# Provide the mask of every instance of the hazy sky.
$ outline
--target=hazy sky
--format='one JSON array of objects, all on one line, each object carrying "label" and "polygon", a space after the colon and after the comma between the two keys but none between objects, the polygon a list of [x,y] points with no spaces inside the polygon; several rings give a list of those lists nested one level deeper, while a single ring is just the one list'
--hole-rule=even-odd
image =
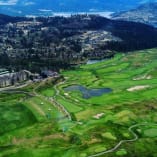
[{"label": "hazy sky", "polygon": [[46,13],[53,12],[100,12],[115,12],[124,11],[135,8],[141,4],[150,1],[155,2],[156,0],[0,0],[0,13],[11,15],[20,16],[31,15],[38,14],[42,15],[43,12],[48,12]]},{"label": "hazy sky", "polygon": [[[29,0],[0,0],[0,5],[16,5],[18,3],[25,5],[32,5],[36,3],[32,0],[33,1]],[[103,2],[101,1],[105,2],[105,0],[94,0],[90,0],[96,3]],[[155,0],[140,0],[142,1],[139,0],[140,3],[143,3],[149,1],[157,1]],[[69,3],[70,1],[73,2],[78,1],[82,1],[84,4],[84,1],[80,0],[67,0]],[[132,2],[133,1],[137,1],[135,0],[125,0],[123,1],[128,1],[128,3]],[[57,0],[59,4],[61,1],[62,3],[62,0]],[[42,1],[46,3],[47,1],[48,0],[44,0]],[[106,0],[107,1],[113,1],[111,0]],[[53,2],[55,0],[52,0],[52,4]]]}]

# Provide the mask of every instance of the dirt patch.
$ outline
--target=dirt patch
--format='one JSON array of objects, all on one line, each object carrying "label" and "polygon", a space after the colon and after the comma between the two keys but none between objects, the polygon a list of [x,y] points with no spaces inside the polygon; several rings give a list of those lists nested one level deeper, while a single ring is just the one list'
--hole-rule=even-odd
[{"label": "dirt patch", "polygon": [[145,89],[151,87],[148,85],[138,85],[140,86],[135,86],[127,89],[127,91],[131,92]]}]

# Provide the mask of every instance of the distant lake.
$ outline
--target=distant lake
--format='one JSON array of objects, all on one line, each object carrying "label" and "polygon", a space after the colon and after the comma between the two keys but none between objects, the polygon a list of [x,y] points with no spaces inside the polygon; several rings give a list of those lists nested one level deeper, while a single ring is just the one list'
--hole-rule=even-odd
[{"label": "distant lake", "polygon": [[107,60],[105,59],[101,60],[88,60],[86,64],[89,65],[90,64],[94,64],[100,62]]},{"label": "distant lake", "polygon": [[93,11],[92,10],[88,12],[52,12],[52,16],[57,16],[70,17],[71,15],[82,14],[88,14],[89,15],[94,14],[102,16],[107,18],[111,18],[111,15],[115,12],[109,12],[107,11],[105,12]]},{"label": "distant lake", "polygon": [[100,96],[104,94],[111,93],[112,91],[112,89],[108,88],[101,88],[93,89],[89,89],[83,86],[79,85],[74,85],[64,88],[65,91],[77,91],[81,92],[83,98],[88,99],[96,96]]}]

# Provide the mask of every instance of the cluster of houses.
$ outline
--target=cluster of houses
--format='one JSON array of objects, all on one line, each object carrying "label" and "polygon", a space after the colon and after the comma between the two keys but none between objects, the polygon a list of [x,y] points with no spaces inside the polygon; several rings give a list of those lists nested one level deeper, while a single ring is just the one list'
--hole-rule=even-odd
[{"label": "cluster of houses", "polygon": [[42,70],[41,75],[42,78],[52,77],[56,78],[54,77],[59,77],[59,76],[58,72],[55,72],[51,70]]},{"label": "cluster of houses", "polygon": [[0,70],[0,88],[3,88],[9,86],[15,85],[29,80],[32,79],[32,81],[36,82],[40,81],[45,78],[50,77],[55,77],[53,78],[59,77],[59,74],[56,72],[49,70],[43,70],[40,75],[36,73],[34,74],[29,71],[25,70],[22,70],[18,72],[10,72],[6,70]]},{"label": "cluster of houses", "polygon": [[11,73],[9,72],[4,73],[6,72],[0,74],[0,88],[1,88],[17,84],[18,83],[29,80],[29,73],[27,73],[27,72],[23,70],[24,71],[14,72]]}]

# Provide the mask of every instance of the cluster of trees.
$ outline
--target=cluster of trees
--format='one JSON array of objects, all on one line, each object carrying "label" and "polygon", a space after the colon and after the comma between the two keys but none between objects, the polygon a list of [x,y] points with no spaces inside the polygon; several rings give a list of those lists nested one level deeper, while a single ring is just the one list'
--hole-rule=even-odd
[{"label": "cluster of trees", "polygon": [[[34,21],[34,19],[23,18],[4,16],[0,15],[1,32],[0,30],[1,35],[0,39],[1,43],[0,54],[0,65],[13,65],[17,68],[26,68],[30,70],[35,70],[39,68],[39,66],[48,66],[52,67],[56,69],[61,67],[62,68],[68,67],[74,63],[79,63],[88,58],[97,58],[97,59],[101,58],[111,57],[118,51],[124,52],[141,49],[156,47],[157,45],[157,29],[147,25],[138,23],[131,22],[119,21],[110,20],[100,16],[94,15],[75,15],[68,18],[62,17],[39,17],[35,19],[35,22],[40,22],[40,25],[37,24],[18,27],[15,22],[24,21]],[[82,51],[83,49],[79,36],[83,34],[88,31],[101,31],[99,30],[110,32],[114,36],[122,40],[119,41],[112,40],[96,45],[93,50],[86,51]],[[6,27],[5,23],[14,22],[16,24],[10,27]],[[11,49],[7,50],[9,46]]]},{"label": "cluster of trees", "polygon": [[0,25],[3,25],[9,23],[14,23],[22,21],[26,21],[30,20],[30,18],[22,17],[12,17],[7,15],[1,14],[0,15]]}]

